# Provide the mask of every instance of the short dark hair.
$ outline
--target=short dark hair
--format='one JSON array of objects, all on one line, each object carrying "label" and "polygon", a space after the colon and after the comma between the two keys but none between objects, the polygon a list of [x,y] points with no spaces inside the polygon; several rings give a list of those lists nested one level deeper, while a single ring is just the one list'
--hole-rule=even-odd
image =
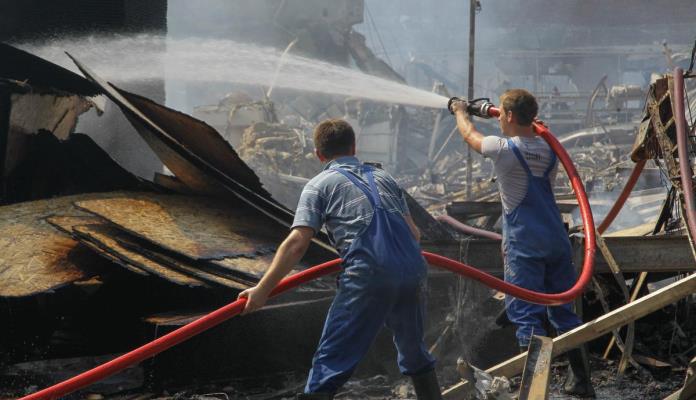
[{"label": "short dark hair", "polygon": [[510,111],[514,114],[519,125],[527,126],[531,125],[538,112],[538,104],[534,96],[529,92],[523,89],[512,89],[504,92],[500,98],[502,107],[506,112]]},{"label": "short dark hair", "polygon": [[341,119],[329,119],[323,121],[316,126],[313,136],[314,140],[314,145],[320,154],[328,158],[332,158],[337,156],[350,154],[352,149],[355,144],[355,134],[353,129],[349,123]]}]

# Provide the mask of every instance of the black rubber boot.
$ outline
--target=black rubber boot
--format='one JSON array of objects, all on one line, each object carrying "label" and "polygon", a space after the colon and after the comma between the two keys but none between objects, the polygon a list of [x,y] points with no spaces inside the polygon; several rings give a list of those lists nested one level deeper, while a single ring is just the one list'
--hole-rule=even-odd
[{"label": "black rubber boot", "polygon": [[590,378],[590,369],[587,350],[585,345],[571,350],[567,354],[569,365],[568,372],[563,391],[566,394],[581,397],[586,397],[595,398],[595,393]]},{"label": "black rubber boot", "polygon": [[442,397],[436,373],[434,369],[429,371],[418,374],[411,377],[416,394],[416,398],[419,400],[442,400]]},{"label": "black rubber boot", "polygon": [[333,394],[327,393],[301,393],[296,395],[296,399],[299,400],[333,400],[334,396]]}]

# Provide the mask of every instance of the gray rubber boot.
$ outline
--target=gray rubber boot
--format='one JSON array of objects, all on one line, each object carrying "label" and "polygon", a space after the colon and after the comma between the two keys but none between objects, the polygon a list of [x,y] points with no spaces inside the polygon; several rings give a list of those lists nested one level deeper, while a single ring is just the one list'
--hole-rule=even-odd
[{"label": "gray rubber boot", "polygon": [[595,397],[595,392],[592,385],[590,377],[590,368],[586,346],[582,346],[566,352],[569,363],[568,372],[563,390],[563,393],[580,397]]},{"label": "gray rubber boot", "polygon": [[437,376],[434,369],[429,371],[418,374],[411,377],[416,394],[417,400],[442,400],[442,397]]}]

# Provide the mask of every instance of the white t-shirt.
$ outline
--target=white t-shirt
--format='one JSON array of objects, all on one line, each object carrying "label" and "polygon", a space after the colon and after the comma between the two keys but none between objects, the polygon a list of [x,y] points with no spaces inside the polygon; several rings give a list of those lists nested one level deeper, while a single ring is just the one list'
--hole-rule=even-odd
[{"label": "white t-shirt", "polygon": [[[483,139],[481,148],[483,156],[491,159],[493,163],[503,207],[505,213],[509,213],[519,205],[526,195],[527,191],[527,173],[515,155],[512,149],[508,147],[507,137],[487,136]],[[551,148],[541,137],[518,137],[511,138],[526,161],[533,175],[539,177],[543,176],[551,161]],[[554,183],[558,167],[557,161],[549,176],[550,181]]]}]

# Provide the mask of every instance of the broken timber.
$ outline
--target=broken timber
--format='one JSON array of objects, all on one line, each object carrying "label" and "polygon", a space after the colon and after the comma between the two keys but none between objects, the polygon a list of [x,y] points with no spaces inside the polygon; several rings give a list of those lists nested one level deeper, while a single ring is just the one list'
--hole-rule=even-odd
[{"label": "broken timber", "polygon": [[520,386],[519,400],[544,400],[548,399],[548,392],[550,373],[552,358],[553,343],[552,338],[534,335],[531,340]]},{"label": "broken timber", "polygon": [[[630,295],[625,278],[618,264],[600,232],[596,230],[596,243],[609,267],[616,282],[621,290],[625,300],[625,304],[630,303]],[[620,348],[622,353],[617,370],[618,375],[623,375],[628,364],[633,350],[635,334],[635,324],[631,321],[627,327],[625,342],[622,342]],[[614,338],[619,338],[618,331],[614,331]]]},{"label": "broken timber", "polygon": [[236,274],[248,281],[254,281],[262,275],[270,261],[276,244],[282,240],[284,232],[276,229],[271,221],[263,221],[262,217],[251,218],[247,207],[232,208],[225,206],[225,201],[196,197],[173,195],[140,194],[139,198],[125,196],[93,201],[78,202],[76,205],[81,209],[105,219],[120,229],[163,249],[167,252],[181,255],[191,263],[205,263],[208,268],[217,268],[232,274]]},{"label": "broken timber", "polygon": [[[582,344],[608,333],[613,329],[645,316],[696,292],[696,273],[689,276],[639,299],[632,303],[623,306],[592,321],[586,323],[553,339],[553,356],[559,355]],[[485,371],[494,376],[502,376],[511,377],[517,375],[522,371],[527,353],[524,353],[491,368]],[[447,390],[443,394],[448,400],[462,399],[460,388],[461,384],[457,384]]]}]

